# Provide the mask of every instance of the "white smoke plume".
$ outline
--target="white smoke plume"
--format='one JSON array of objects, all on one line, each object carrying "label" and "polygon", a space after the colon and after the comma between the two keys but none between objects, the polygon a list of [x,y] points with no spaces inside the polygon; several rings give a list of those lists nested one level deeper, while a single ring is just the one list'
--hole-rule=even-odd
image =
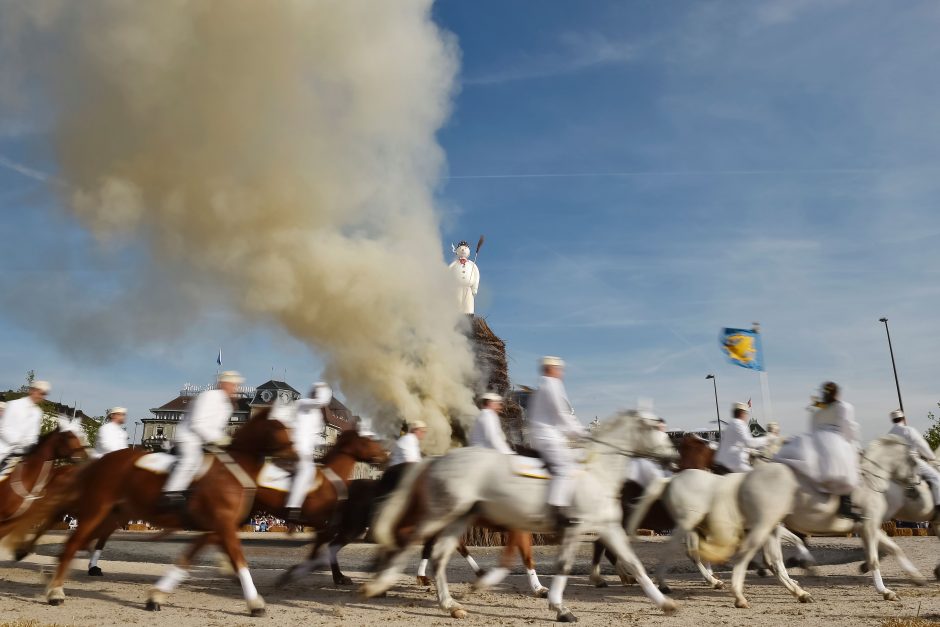
[{"label": "white smoke plume", "polygon": [[102,240],[143,242],[157,263],[161,280],[184,291],[208,282],[251,320],[276,323],[317,350],[327,362],[327,377],[340,385],[356,407],[384,418],[385,431],[394,431],[400,419],[425,419],[431,426],[427,447],[438,452],[449,444],[449,417],[472,409],[473,362],[442,255],[432,192],[445,158],[434,136],[448,116],[459,61],[455,41],[431,21],[431,0],[282,0],[40,1],[2,3],[0,96],[10,105],[32,92],[34,109],[48,116],[61,186],[71,211]]}]

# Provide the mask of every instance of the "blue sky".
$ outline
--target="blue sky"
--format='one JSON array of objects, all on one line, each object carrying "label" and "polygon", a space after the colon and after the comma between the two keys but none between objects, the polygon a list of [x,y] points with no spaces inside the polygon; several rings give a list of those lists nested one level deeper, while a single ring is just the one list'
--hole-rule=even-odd
[{"label": "blue sky", "polygon": [[[732,401],[752,399],[761,413],[757,375],[724,363],[716,345],[720,328],[761,322],[775,414],[788,434],[805,428],[807,398],[825,378],[842,383],[869,438],[887,428],[887,414],[897,403],[880,315],[890,317],[906,410],[920,428],[940,397],[936,323],[940,297],[938,188],[940,184],[940,84],[935,81],[940,5],[930,2],[586,2],[444,0],[435,7],[435,20],[456,36],[462,56],[461,85],[450,120],[439,136],[448,158],[448,175],[437,188],[445,254],[451,241],[486,235],[478,310],[508,345],[514,382],[532,384],[539,354],[561,354],[569,363],[568,393],[585,420],[649,397],[672,425],[702,427],[715,416],[708,372],[717,374],[723,414]],[[223,311],[171,322],[179,339],[164,341],[165,329],[142,327],[121,342],[123,349],[85,347],[79,352],[33,314],[23,316],[7,289],[0,310],[0,387],[17,385],[30,367],[54,382],[53,397],[79,401],[90,414],[113,404],[127,404],[135,417],[171,398],[184,382],[205,382],[215,373],[215,353],[222,344],[227,367],[239,368],[255,384],[282,372],[298,388],[319,375],[319,358],[277,330],[241,323]],[[41,297],[45,307],[69,307],[75,293],[107,293],[113,282],[104,260],[126,256],[126,272],[147,276],[147,253],[133,249],[103,250],[67,216],[52,191],[20,166],[52,171],[41,128],[6,121],[0,125],[0,209],[5,219],[0,255],[4,287],[27,280],[57,298]],[[123,305],[134,315],[132,294]],[[141,290],[160,290],[142,279]]]}]

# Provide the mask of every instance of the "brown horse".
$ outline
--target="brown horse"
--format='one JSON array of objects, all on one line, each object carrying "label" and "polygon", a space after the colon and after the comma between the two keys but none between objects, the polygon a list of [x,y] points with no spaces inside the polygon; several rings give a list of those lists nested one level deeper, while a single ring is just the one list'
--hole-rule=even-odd
[{"label": "brown horse", "polygon": [[84,468],[77,480],[78,494],[58,494],[58,500],[50,503],[50,511],[58,511],[67,503],[75,503],[75,512],[81,523],[65,544],[54,576],[47,589],[47,601],[53,605],[63,604],[65,597],[63,586],[66,573],[75,553],[114,528],[112,513],[120,503],[122,516],[145,519],[167,529],[197,529],[209,532],[197,538],[180,559],[152,589],[147,604],[147,610],[159,610],[168,595],[186,577],[193,557],[210,542],[221,543],[238,575],[250,613],[255,616],[263,614],[265,606],[251,579],[237,534],[240,524],[251,508],[256,481],[266,456],[288,459],[295,458],[288,431],[279,421],[268,420],[265,412],[251,419],[237,431],[226,450],[208,459],[208,467],[204,475],[194,482],[185,510],[178,512],[165,511],[158,506],[166,476],[138,467],[135,463],[147,453],[129,448],[111,453]]},{"label": "brown horse", "polygon": [[[33,508],[51,491],[56,491],[62,486],[70,483],[75,473],[76,466],[56,466],[56,461],[81,462],[88,458],[84,444],[76,432],[64,425],[60,425],[57,429],[43,435],[32,449],[26,453],[12,470],[6,480],[0,483],[0,537],[4,537],[15,529],[21,528],[20,523],[25,518],[31,518]],[[17,544],[23,532],[11,534],[9,541],[4,543]]]},{"label": "brown horse", "polygon": [[[715,452],[707,440],[693,434],[687,434],[681,439],[677,449],[679,453],[678,470],[697,469],[710,469],[713,463]],[[676,523],[660,500],[651,505],[639,528],[651,530],[658,533],[666,533],[674,529]],[[624,484],[621,494],[621,502],[623,514],[623,524],[626,525],[633,510],[634,503],[644,494],[644,488],[635,482],[628,481]],[[591,581],[598,587],[606,587],[607,584],[600,574],[600,564],[602,556],[606,555],[611,564],[616,565],[616,558],[607,551],[605,546],[599,541],[595,541],[592,565]]]}]

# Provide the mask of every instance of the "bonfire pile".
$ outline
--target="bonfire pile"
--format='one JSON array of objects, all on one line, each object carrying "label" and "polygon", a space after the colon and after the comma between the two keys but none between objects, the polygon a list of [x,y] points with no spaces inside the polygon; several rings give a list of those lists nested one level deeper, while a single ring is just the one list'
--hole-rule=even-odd
[{"label": "bonfire pile", "polygon": [[510,396],[511,389],[505,343],[491,329],[483,317],[473,317],[470,336],[474,350],[477,368],[482,374],[479,393],[489,391],[498,393],[506,399],[503,411],[500,416],[503,429],[510,443],[520,443],[522,439],[523,415],[522,407]]}]

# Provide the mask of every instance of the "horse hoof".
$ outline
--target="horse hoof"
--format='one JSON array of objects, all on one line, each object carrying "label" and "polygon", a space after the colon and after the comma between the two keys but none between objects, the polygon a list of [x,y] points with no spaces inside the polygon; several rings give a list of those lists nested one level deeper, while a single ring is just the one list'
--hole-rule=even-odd
[{"label": "horse hoof", "polygon": [[621,581],[624,586],[630,586],[635,584],[636,583],[636,579],[631,576],[625,576],[621,575],[620,578]]},{"label": "horse hoof", "polygon": [[538,589],[534,591],[534,596],[537,598],[548,598],[549,589],[543,586]]},{"label": "horse hoof", "polygon": [[431,585],[431,581],[429,577],[422,575],[416,576],[417,586],[430,587]]},{"label": "horse hoof", "polygon": [[869,572],[869,566],[867,562],[862,562],[859,566],[859,570],[860,574],[865,574]]},{"label": "horse hoof", "polygon": [[578,622],[579,619],[569,610],[558,613],[556,617],[556,622],[567,623],[573,623]]},{"label": "horse hoof", "polygon": [[894,592],[890,590],[886,590],[883,594],[884,600],[889,601],[899,601],[900,599],[898,595]]},{"label": "horse hoof", "polygon": [[671,594],[672,592],[671,587],[666,584],[661,584],[658,588],[661,593],[666,594]]},{"label": "horse hoof", "polygon": [[937,580],[940,580],[940,565],[939,565],[933,570],[934,575]]},{"label": "horse hoof", "polygon": [[798,598],[800,603],[814,603],[815,599],[807,592],[803,592]]},{"label": "horse hoof", "polygon": [[64,604],[64,599],[54,598],[50,598],[52,599],[48,599],[48,604],[52,606],[60,606]]},{"label": "horse hoof", "polygon": [[30,553],[30,551],[25,549],[17,549],[14,554],[14,558],[17,562],[22,560],[26,558]]},{"label": "horse hoof", "polygon": [[916,577],[912,578],[912,583],[918,587],[922,587],[927,585],[927,581],[922,577]]},{"label": "horse hoof", "polygon": [[660,607],[664,614],[668,616],[672,615],[676,613],[678,609],[678,605],[674,600],[670,599],[666,599]]},{"label": "horse hoof", "polygon": [[762,577],[766,577],[770,574],[766,568],[758,568],[756,572],[757,576]]},{"label": "horse hoof", "polygon": [[739,609],[748,609],[751,607],[750,606],[746,599],[740,599],[735,601],[735,607]]},{"label": "horse hoof", "polygon": [[249,611],[251,617],[260,617],[264,616],[266,612],[266,608],[260,607],[262,608],[254,608]]},{"label": "horse hoof", "polygon": [[249,613],[251,617],[260,617],[265,615],[266,609],[265,603],[261,595],[247,602]]},{"label": "horse hoof", "polygon": [[103,572],[99,566],[95,566],[88,568],[88,576],[97,577],[103,577]]},{"label": "horse hoof", "polygon": [[161,605],[153,600],[148,600],[145,606],[146,611],[156,612],[157,611],[161,611]]},{"label": "horse hoof", "polygon": [[467,617],[468,613],[465,609],[461,608],[455,608],[450,611],[451,617],[457,619],[463,619]]},{"label": "horse hoof", "polygon": [[47,601],[49,605],[55,606],[59,606],[63,604],[65,600],[65,596],[64,591],[62,587],[51,588],[47,593]]},{"label": "horse hoof", "polygon": [[347,586],[354,585],[354,581],[348,576],[343,575],[337,578],[334,578],[334,584],[337,585]]},{"label": "horse hoof", "polygon": [[725,583],[724,581],[720,580],[715,580],[712,585],[712,589],[719,590],[724,589]]}]

